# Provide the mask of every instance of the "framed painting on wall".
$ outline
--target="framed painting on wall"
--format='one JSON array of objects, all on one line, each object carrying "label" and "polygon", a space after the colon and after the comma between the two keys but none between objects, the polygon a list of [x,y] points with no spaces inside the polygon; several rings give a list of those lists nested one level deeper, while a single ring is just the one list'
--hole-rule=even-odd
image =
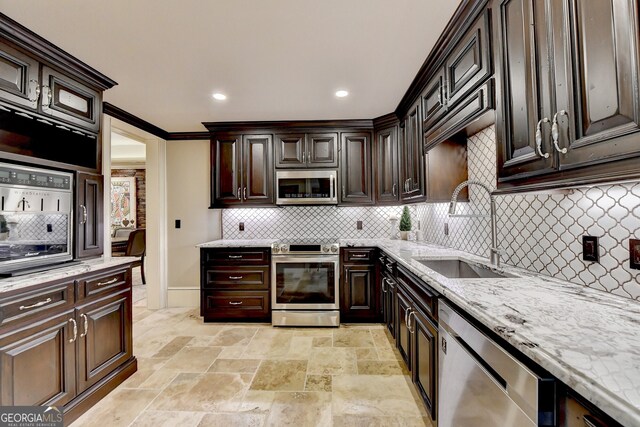
[{"label": "framed painting on wall", "polygon": [[111,224],[112,228],[119,227],[136,227],[136,182],[135,177],[111,177]]}]

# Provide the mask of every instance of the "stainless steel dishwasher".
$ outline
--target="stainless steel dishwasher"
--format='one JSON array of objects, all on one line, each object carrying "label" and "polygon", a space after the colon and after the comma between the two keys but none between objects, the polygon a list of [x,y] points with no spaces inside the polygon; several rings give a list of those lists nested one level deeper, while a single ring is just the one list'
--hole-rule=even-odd
[{"label": "stainless steel dishwasher", "polygon": [[539,376],[513,357],[444,302],[439,301],[439,372],[438,427],[511,427],[556,426],[556,410],[555,381],[551,378],[546,378]]}]

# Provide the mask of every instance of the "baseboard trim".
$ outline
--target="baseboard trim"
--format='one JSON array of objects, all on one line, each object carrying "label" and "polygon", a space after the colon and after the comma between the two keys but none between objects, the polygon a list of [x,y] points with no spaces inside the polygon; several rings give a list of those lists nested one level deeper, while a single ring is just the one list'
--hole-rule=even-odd
[{"label": "baseboard trim", "polygon": [[196,308],[200,306],[200,288],[190,287],[169,287],[167,293],[168,291],[168,299],[167,299],[169,307],[191,307]]}]

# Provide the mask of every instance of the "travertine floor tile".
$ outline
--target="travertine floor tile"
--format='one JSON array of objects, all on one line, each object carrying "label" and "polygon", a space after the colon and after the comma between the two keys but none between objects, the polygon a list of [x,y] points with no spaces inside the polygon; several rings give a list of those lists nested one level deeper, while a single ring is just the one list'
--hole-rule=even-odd
[{"label": "travertine floor tile", "polygon": [[159,390],[127,389],[117,389],[112,392],[96,405],[75,421],[74,425],[93,427],[91,426],[102,427],[106,426],[113,427],[128,426],[149,404],[158,394]]},{"label": "travertine floor tile", "polygon": [[355,415],[342,415],[333,417],[333,427],[422,427],[431,426],[426,418],[420,417],[399,417],[395,416],[391,417]]},{"label": "travertine floor tile", "polygon": [[333,340],[332,336],[328,336],[330,337],[314,337],[312,343],[312,347],[332,347],[333,345]]},{"label": "travertine floor tile", "polygon": [[180,370],[184,372],[206,372],[221,351],[221,349],[217,347],[184,347],[164,365],[164,368],[171,369]]},{"label": "travertine floor tile", "polygon": [[358,361],[363,360],[378,360],[378,356],[377,349],[375,348],[356,348],[356,356]]},{"label": "travertine floor tile", "polygon": [[172,357],[177,353],[190,342],[194,338],[191,336],[178,336],[173,339],[159,350],[153,357]]},{"label": "travertine floor tile", "polygon": [[309,360],[308,371],[309,374],[329,375],[350,374],[357,374],[356,355],[355,348],[316,347],[312,349],[311,356]]},{"label": "travertine floor tile", "polygon": [[332,390],[331,384],[332,384],[332,375],[308,375],[306,378],[305,391],[318,391],[331,392]]},{"label": "travertine floor tile", "polygon": [[370,330],[368,329],[338,329],[334,330],[333,343],[334,347],[374,347],[374,345]]},{"label": "travertine floor tile", "polygon": [[203,417],[199,427],[232,427],[236,426],[249,427],[260,427],[264,425],[267,415],[260,413],[217,413],[215,414],[207,414]]},{"label": "travertine floor tile", "polygon": [[176,411],[200,411],[205,412],[236,411],[238,408],[251,379],[251,375],[243,374],[217,373],[181,373],[159,394],[150,407],[150,409]]},{"label": "travertine floor tile", "polygon": [[404,376],[398,375],[387,376],[379,375],[339,375],[333,377],[332,387],[333,391],[333,415],[359,415],[413,417],[420,417],[424,415],[419,409]]},{"label": "travertine floor tile", "polygon": [[247,346],[258,330],[257,328],[237,328],[233,328],[223,329],[212,339],[209,345],[216,346]]},{"label": "travertine floor tile", "polygon": [[197,412],[169,411],[155,411],[149,410],[141,413],[138,417],[131,425],[131,427],[174,427],[178,426],[183,427],[197,427],[205,413]]},{"label": "travertine floor tile", "polygon": [[260,364],[260,360],[252,359],[222,359],[218,358],[209,369],[208,372],[219,372],[242,373],[254,373],[258,368]]},{"label": "travertine floor tile", "polygon": [[251,390],[291,391],[302,391],[304,388],[307,366],[307,360],[264,360],[259,367],[251,386]]},{"label": "travertine floor tile", "polygon": [[409,371],[403,368],[399,361],[376,361],[364,360],[357,362],[358,370],[358,375],[408,375]]},{"label": "travertine floor tile", "polygon": [[293,426],[297,427],[308,426],[331,426],[331,394],[320,392],[277,392],[267,420],[266,426]]}]

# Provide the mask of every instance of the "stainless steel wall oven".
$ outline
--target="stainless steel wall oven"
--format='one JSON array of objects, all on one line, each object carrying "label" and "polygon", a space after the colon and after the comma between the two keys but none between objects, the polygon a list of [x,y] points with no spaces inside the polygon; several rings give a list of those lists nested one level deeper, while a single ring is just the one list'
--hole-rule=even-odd
[{"label": "stainless steel wall oven", "polygon": [[272,250],[272,322],[274,326],[339,326],[339,245],[334,241],[330,242],[308,241],[290,241],[286,243],[273,243]]},{"label": "stainless steel wall oven", "polygon": [[73,247],[72,241],[73,187],[73,175],[69,173],[4,163],[0,163],[0,274],[4,276],[30,272],[38,268],[43,269],[51,265],[71,260]]}]

